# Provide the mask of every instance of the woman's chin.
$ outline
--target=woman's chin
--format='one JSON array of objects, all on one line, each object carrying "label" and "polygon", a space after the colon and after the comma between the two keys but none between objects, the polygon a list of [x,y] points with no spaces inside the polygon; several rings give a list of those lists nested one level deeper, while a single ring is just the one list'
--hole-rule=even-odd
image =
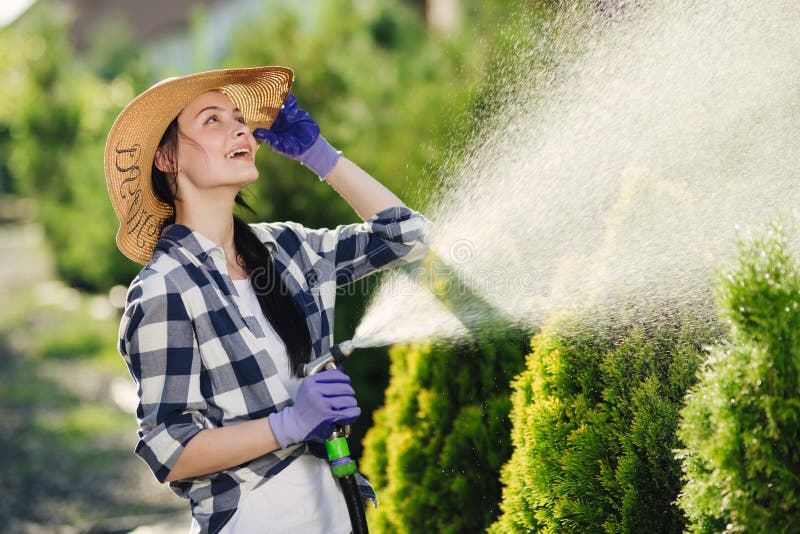
[{"label": "woman's chin", "polygon": [[243,175],[241,181],[241,187],[245,187],[257,181],[259,177],[259,172],[254,166],[252,172],[248,172]]}]

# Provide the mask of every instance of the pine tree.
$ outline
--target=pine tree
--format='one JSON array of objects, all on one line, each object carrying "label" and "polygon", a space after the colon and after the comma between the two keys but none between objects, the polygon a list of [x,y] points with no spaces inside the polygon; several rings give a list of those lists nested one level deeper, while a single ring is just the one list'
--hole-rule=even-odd
[{"label": "pine tree", "polygon": [[551,320],[533,342],[533,353],[528,356],[526,370],[515,380],[512,401],[513,457],[503,470],[503,516],[491,527],[490,532],[682,532],[685,519],[673,503],[680,489],[680,465],[672,453],[678,444],[675,434],[683,396],[694,380],[702,358],[701,340],[709,338],[711,330],[688,319],[663,318],[656,324],[619,326],[612,331],[593,326],[587,315]]},{"label": "pine tree", "polygon": [[365,452],[361,467],[378,490],[380,506],[367,514],[371,527],[378,532],[406,533],[429,532],[457,534],[484,530],[497,516],[501,489],[497,474],[510,455],[509,386],[511,379],[522,367],[525,338],[488,339],[472,345],[446,346],[420,345],[394,346],[391,351],[391,377],[384,406],[374,414],[374,425],[365,438]]},{"label": "pine tree", "polygon": [[686,483],[678,502],[689,518],[691,532],[704,533],[719,532],[780,533],[797,532],[800,515],[800,322],[800,269],[790,253],[787,234],[779,224],[773,224],[767,234],[749,243],[741,242],[739,263],[729,271],[719,291],[721,308],[732,330],[732,342],[714,346],[709,363],[704,367],[701,380],[690,393],[683,413],[680,434],[686,445],[681,454]]}]

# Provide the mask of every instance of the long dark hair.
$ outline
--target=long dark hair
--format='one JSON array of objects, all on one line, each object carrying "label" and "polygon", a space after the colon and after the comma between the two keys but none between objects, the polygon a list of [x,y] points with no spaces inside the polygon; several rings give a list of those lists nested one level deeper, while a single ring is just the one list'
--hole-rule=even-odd
[{"label": "long dark hair", "polygon": [[[258,299],[262,312],[284,343],[289,357],[290,368],[294,376],[302,377],[302,365],[308,362],[311,352],[311,341],[305,318],[296,305],[287,287],[281,278],[269,251],[244,220],[233,214],[234,230],[234,245],[238,256],[237,263],[245,269]],[[174,207],[177,188],[176,174],[161,171],[154,163],[152,169],[152,182],[155,193],[162,201]],[[159,148],[171,165],[175,166],[177,162],[178,144],[179,136],[191,143],[191,139],[183,135],[176,117],[167,128],[159,144]],[[235,198],[235,203],[246,211],[255,212],[238,193]],[[174,223],[174,212],[172,217],[166,224]]]}]

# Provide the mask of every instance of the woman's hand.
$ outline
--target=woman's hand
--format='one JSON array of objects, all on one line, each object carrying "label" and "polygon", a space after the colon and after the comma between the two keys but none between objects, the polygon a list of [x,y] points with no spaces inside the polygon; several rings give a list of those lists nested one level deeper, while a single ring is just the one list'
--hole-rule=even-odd
[{"label": "woman's hand", "polygon": [[303,378],[294,405],[269,415],[269,421],[274,437],[283,449],[292,444],[313,438],[326,439],[330,436],[336,423],[344,425],[352,424],[360,415],[361,411],[357,404],[354,391],[350,383],[350,378],[340,370],[328,370]]},{"label": "woman's hand", "polygon": [[329,184],[349,203],[362,219],[366,220],[373,215],[389,207],[404,206],[403,202],[388,189],[332,147],[319,132],[319,127],[306,111],[298,107],[297,99],[290,93],[270,129],[254,129],[253,136],[268,145],[273,151],[301,162]]},{"label": "woman's hand", "polygon": [[273,151],[302,163],[323,179],[330,173],[342,154],[333,148],[320,134],[319,126],[307,112],[299,107],[296,97],[290,93],[270,129],[256,128],[253,133],[255,138],[267,144]]}]

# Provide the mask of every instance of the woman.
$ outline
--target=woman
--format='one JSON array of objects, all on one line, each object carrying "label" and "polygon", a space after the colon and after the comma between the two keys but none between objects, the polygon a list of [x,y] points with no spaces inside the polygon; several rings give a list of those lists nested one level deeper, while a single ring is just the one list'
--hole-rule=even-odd
[{"label": "woman", "polygon": [[[123,110],[110,130],[104,162],[109,193],[120,222],[117,243],[124,255],[146,265],[130,286],[120,328],[119,349],[139,389],[139,439],[135,452],[146,462],[160,482],[168,482],[175,493],[191,501],[194,532],[350,532],[349,520],[342,496],[325,461],[312,454],[315,441],[329,436],[334,423],[350,424],[360,413],[348,376],[336,369],[302,379],[299,370],[302,364],[327,352],[331,346],[335,289],[377,269],[420,258],[426,252],[422,240],[428,222],[326,142],[316,124],[289,93],[293,71],[279,66],[247,69],[226,69],[166,80],[143,92]],[[260,144],[253,133],[275,151],[302,162],[342,195],[366,222],[313,231],[293,222],[248,225],[232,214],[241,189],[259,178],[253,159]]]}]

